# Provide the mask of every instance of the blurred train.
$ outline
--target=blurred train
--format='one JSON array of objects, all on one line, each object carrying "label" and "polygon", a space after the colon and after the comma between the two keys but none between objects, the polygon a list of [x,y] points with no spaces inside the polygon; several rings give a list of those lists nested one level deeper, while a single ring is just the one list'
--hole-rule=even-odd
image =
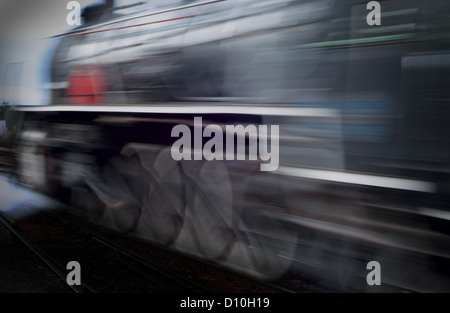
[{"label": "blurred train", "polygon": [[[51,105],[15,108],[22,116],[19,150],[20,177],[22,181],[75,207],[82,208],[93,222],[265,279],[280,277],[289,269],[304,271],[358,290],[371,290],[366,281],[368,261],[379,261],[382,271],[381,283],[418,291],[450,291],[449,197],[450,193],[450,21],[450,3],[446,1],[391,0],[381,1],[381,25],[368,26],[366,0],[177,0],[117,6],[111,1],[84,8],[82,25],[60,36],[51,64]],[[261,172],[259,160],[173,160],[171,129],[180,123],[193,129],[194,117],[202,117],[205,125],[279,125],[279,167],[274,172]],[[246,141],[248,151],[251,133]]]}]

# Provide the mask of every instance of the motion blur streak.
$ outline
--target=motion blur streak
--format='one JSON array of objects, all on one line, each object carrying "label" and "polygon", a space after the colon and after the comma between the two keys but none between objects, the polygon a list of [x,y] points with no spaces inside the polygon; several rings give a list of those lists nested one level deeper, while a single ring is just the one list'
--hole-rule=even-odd
[{"label": "motion blur streak", "polygon": [[435,192],[436,190],[434,184],[427,182],[389,177],[381,177],[379,176],[340,172],[298,168],[282,167],[277,170],[277,173],[284,175],[290,175],[299,177],[315,179],[335,182],[356,184],[379,187],[399,189],[424,192]]},{"label": "motion blur streak", "polygon": [[82,112],[137,113],[167,113],[178,114],[182,113],[189,114],[245,114],[260,115],[283,116],[320,116],[331,117],[337,115],[337,111],[330,109],[310,108],[282,107],[278,106],[274,107],[269,106],[261,107],[242,105],[213,105],[209,103],[199,106],[188,104],[181,106],[177,103],[167,103],[163,105],[152,104],[151,106],[116,105],[112,106],[105,105],[99,106],[92,105],[86,106],[80,105],[72,106],[68,105],[60,106],[58,105],[17,108],[18,111],[41,112]]},{"label": "motion blur streak", "polygon": [[[17,148],[18,180],[83,211],[93,223],[216,263],[261,279],[277,279],[287,272],[306,273],[328,284],[336,284],[350,291],[404,290],[450,292],[450,40],[450,1],[381,0],[381,26],[367,24],[367,0],[242,0],[208,1],[182,0],[145,2],[110,0],[83,8],[83,25],[58,34],[48,69],[49,105],[24,106],[22,84],[27,65],[18,61],[5,71],[0,92],[14,109],[9,112],[17,117],[16,129],[6,117],[7,132],[16,134],[11,143]],[[197,134],[205,134],[208,153],[227,151],[226,142],[215,141],[210,124],[220,133],[228,125],[259,126],[279,125],[279,168],[275,172],[260,172],[261,160],[242,157],[257,149],[250,130],[229,140],[234,156],[223,160],[173,160],[170,150],[175,141],[170,132],[178,124],[193,135],[182,146],[202,152],[205,147],[188,142]],[[367,265],[373,260],[381,265],[381,286],[370,286],[366,283]],[[195,130],[194,117],[201,118],[204,125]]]},{"label": "motion blur streak", "polygon": [[12,219],[20,219],[34,214],[40,211],[53,209],[57,206],[57,202],[36,192],[31,191],[26,188],[8,180],[4,177],[0,177],[0,213],[5,216]]}]

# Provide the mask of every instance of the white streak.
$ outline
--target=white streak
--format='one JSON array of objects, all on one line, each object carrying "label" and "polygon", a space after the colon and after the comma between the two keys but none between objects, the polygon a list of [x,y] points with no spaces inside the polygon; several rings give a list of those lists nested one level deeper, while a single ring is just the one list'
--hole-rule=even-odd
[{"label": "white streak", "polygon": [[414,191],[427,192],[431,193],[435,192],[435,185],[430,182],[408,179],[392,177],[379,176],[336,171],[299,168],[280,166],[275,173],[282,175],[299,177],[313,179],[343,183],[356,184],[369,186],[389,188]]},{"label": "white streak", "polygon": [[334,117],[338,116],[338,111],[331,109],[308,108],[273,106],[253,106],[231,105],[198,105],[194,106],[169,103],[165,104],[154,105],[150,104],[145,106],[127,105],[57,105],[16,107],[15,109],[19,111],[42,112],[107,112],[140,113],[167,113],[190,114],[243,114],[260,115],[283,116],[327,117]]},{"label": "white streak", "polygon": [[419,211],[422,215],[425,215],[431,217],[447,220],[450,220],[450,212],[441,210],[426,208],[420,208]]}]

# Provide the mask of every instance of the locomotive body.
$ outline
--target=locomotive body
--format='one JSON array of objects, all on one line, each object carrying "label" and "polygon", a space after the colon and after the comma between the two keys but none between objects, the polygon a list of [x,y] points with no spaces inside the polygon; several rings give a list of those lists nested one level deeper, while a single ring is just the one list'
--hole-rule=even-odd
[{"label": "locomotive body", "polygon": [[[449,73],[446,35],[450,29],[445,14],[450,10],[445,1],[432,2],[395,0],[382,2],[382,26],[369,26],[366,22],[367,10],[365,1],[228,0],[224,1],[175,1],[159,6],[143,4],[140,12],[129,15],[120,13],[122,8],[85,9],[85,24],[63,35],[54,55],[51,67],[51,105],[17,108],[24,116],[20,148],[21,174],[23,181],[84,211],[92,221],[104,226],[216,262],[261,278],[277,278],[293,266],[352,284],[354,277],[365,273],[365,264],[378,258],[391,268],[403,268],[402,274],[389,270],[386,277],[394,284],[441,290],[448,288],[448,277],[436,270],[448,259],[447,239],[437,234],[447,229],[446,219],[435,216],[447,216],[449,188],[449,114],[447,81]],[[174,160],[171,153],[173,142],[172,129],[181,123],[193,131],[196,116],[225,130],[225,125],[279,125],[279,166],[274,172],[260,172],[261,161],[237,156],[231,160]],[[244,137],[245,152],[250,151],[252,132],[233,135]],[[426,257],[427,261],[404,265],[410,255],[418,259]],[[433,231],[420,237],[429,226]],[[415,277],[404,273],[420,273]]]}]

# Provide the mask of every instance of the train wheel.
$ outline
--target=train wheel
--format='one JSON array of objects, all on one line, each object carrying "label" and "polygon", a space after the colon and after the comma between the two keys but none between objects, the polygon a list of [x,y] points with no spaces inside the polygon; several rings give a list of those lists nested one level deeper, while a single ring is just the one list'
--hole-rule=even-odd
[{"label": "train wheel", "polygon": [[217,161],[190,161],[183,164],[183,170],[185,177],[188,198],[187,199],[187,218],[191,225],[193,232],[194,239],[202,256],[211,260],[219,260],[227,256],[235,242],[235,235],[231,227],[233,215],[233,193],[227,169],[223,162]]},{"label": "train wheel", "polygon": [[169,245],[173,243],[178,236],[182,226],[184,217],[185,197],[181,174],[179,165],[171,156],[169,148],[162,148],[158,146],[148,146],[138,152],[144,179],[144,188],[141,195],[142,211],[138,226],[137,232],[138,236],[145,237],[164,245]]},{"label": "train wheel", "polygon": [[136,227],[140,214],[140,206],[138,200],[135,195],[135,191],[132,184],[141,179],[137,160],[131,157],[117,156],[113,158],[104,166],[101,180],[90,180],[86,182],[96,195],[98,208],[94,208],[96,214],[93,214],[94,217],[102,212],[101,217],[98,222],[100,225],[123,232],[127,232],[131,231]]},{"label": "train wheel", "polygon": [[247,181],[245,195],[240,210],[240,214],[236,217],[235,228],[238,235],[236,244],[228,258],[224,261],[225,265],[233,267],[240,271],[244,271],[251,275],[261,279],[269,280],[277,278],[286,272],[289,268],[297,246],[297,235],[295,230],[288,227],[274,217],[274,212],[278,212],[283,210],[284,197],[280,185],[273,176],[258,173],[254,175]]}]

